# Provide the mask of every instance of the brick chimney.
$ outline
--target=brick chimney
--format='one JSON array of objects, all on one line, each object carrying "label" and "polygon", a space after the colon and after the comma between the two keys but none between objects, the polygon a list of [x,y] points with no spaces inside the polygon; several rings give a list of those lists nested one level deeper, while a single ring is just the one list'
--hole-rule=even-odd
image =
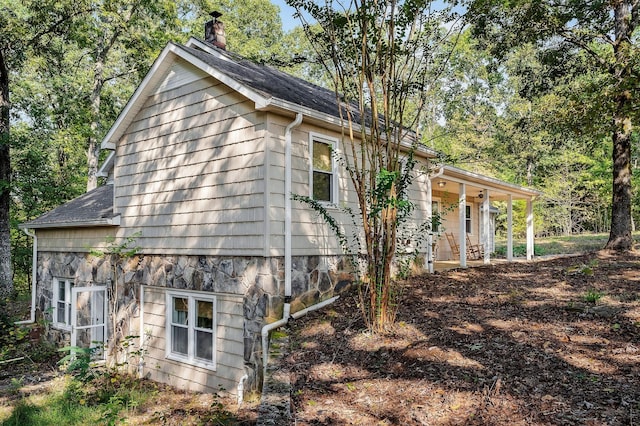
[{"label": "brick chimney", "polygon": [[205,41],[221,49],[226,50],[226,36],[224,30],[224,26],[223,22],[217,20],[222,14],[216,11],[214,11],[209,14],[214,18],[205,24]]}]

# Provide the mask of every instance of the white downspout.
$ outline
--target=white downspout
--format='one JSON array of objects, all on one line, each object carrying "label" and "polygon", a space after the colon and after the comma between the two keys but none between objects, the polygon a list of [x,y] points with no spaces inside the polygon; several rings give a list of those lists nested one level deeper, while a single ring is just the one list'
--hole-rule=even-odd
[{"label": "white downspout", "polygon": [[285,130],[285,179],[284,186],[285,208],[285,267],[285,283],[283,316],[282,319],[266,325],[261,329],[263,358],[263,370],[266,377],[266,373],[268,358],[268,337],[270,331],[284,325],[288,322],[290,314],[290,305],[292,292],[291,288],[292,252],[292,202],[291,198],[292,174],[292,133],[293,129],[301,124],[303,117],[302,113],[297,113],[295,120],[288,125]]},{"label": "white downspout", "polygon": [[[428,232],[427,240],[426,261],[427,265],[428,273],[434,273],[434,264],[435,260],[433,254],[433,230],[430,226],[429,234]],[[431,219],[433,214],[432,207],[432,191],[433,187],[432,184],[432,180],[437,178],[443,175],[444,171],[444,166],[441,166],[437,173],[431,176],[428,176],[427,183],[428,199],[427,212],[427,216]]]},{"label": "white downspout", "polygon": [[30,324],[35,322],[36,298],[36,290],[37,268],[37,254],[38,250],[37,237],[35,233],[26,228],[23,229],[26,235],[33,238],[32,270],[32,288],[30,318],[31,319],[27,320],[16,322],[16,324]]},{"label": "white downspout", "polygon": [[238,384],[237,387],[237,404],[240,405],[243,403],[244,386],[244,382],[248,379],[248,375],[244,374],[240,379]]}]

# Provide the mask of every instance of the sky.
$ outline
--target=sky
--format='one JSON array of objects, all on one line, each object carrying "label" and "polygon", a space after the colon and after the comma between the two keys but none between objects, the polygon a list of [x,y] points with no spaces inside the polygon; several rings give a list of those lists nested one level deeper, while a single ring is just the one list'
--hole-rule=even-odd
[{"label": "sky", "polygon": [[286,4],[285,0],[271,0],[272,3],[276,5],[280,8],[280,14],[283,25],[283,31],[289,31],[300,24],[299,20],[292,17],[296,9],[290,7]]},{"label": "sky", "polygon": [[[293,16],[295,9],[291,7],[286,4],[285,0],[271,0],[272,3],[276,5],[280,8],[280,15],[282,22],[284,31],[289,31],[295,27],[300,25],[300,20],[293,18]],[[443,7],[447,2],[443,0],[438,0],[433,3],[435,10]],[[460,13],[464,12],[461,6],[457,6],[454,10],[458,11]]]}]

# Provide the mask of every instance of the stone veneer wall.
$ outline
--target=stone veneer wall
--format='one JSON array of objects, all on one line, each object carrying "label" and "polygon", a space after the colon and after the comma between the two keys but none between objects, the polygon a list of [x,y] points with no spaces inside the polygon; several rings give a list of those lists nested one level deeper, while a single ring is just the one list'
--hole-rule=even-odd
[{"label": "stone veneer wall", "polygon": [[[248,389],[254,390],[260,387],[262,371],[262,345],[260,331],[265,324],[281,318],[284,304],[284,258],[193,256],[181,256],[137,255],[119,260],[111,256],[99,257],[84,253],[38,252],[37,277],[37,309],[51,320],[51,311],[53,296],[53,277],[74,279],[74,286],[108,285],[109,294],[117,292],[117,303],[115,307],[109,304],[109,314],[115,313],[115,321],[112,315],[108,322],[110,341],[113,347],[108,348],[108,354],[113,358],[115,344],[130,334],[132,320],[139,315],[140,285],[243,295],[244,329],[244,351],[245,369],[250,377]],[[331,297],[348,289],[352,281],[352,271],[349,262],[340,257],[302,256],[292,258],[292,313]],[[68,344],[70,334],[52,329],[50,338],[55,341]],[[117,290],[115,284],[114,264],[117,271]]]}]

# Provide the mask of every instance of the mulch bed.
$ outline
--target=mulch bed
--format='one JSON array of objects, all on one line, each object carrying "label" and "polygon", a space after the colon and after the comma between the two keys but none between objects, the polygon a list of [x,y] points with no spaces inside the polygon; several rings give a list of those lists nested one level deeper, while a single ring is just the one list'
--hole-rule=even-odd
[{"label": "mulch bed", "polygon": [[581,256],[533,262],[504,264],[453,270],[413,278],[406,283],[395,327],[386,335],[374,336],[367,333],[360,317],[355,294],[343,297],[328,308],[296,320],[291,327],[291,351],[288,361],[292,371],[294,417],[296,425],[389,424],[418,425],[640,425],[640,253],[620,254],[599,252]]}]

